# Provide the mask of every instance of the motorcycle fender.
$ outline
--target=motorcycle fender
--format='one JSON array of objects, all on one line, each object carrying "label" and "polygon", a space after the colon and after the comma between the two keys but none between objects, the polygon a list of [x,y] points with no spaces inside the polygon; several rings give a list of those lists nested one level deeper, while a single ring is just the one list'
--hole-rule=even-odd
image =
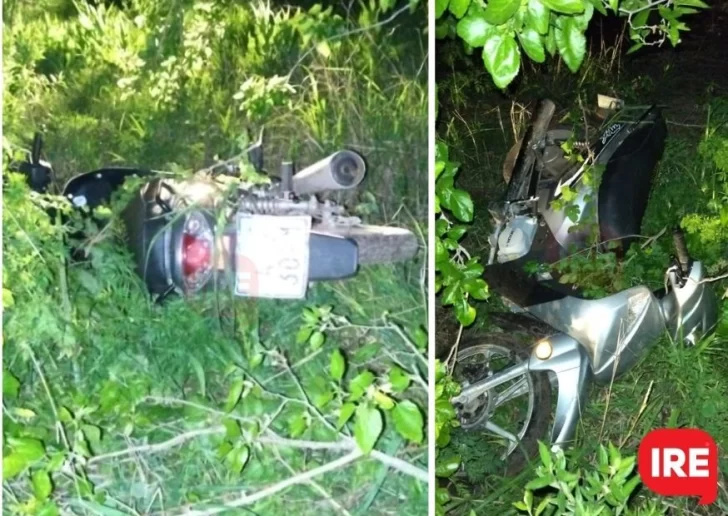
[{"label": "motorcycle fender", "polygon": [[543,359],[536,356],[536,346],[529,359],[529,370],[536,372],[550,372],[555,375],[558,387],[558,396],[551,441],[554,446],[562,447],[573,439],[578,422],[585,407],[588,388],[591,378],[591,372],[588,356],[583,347],[574,339],[564,334],[557,334],[547,338],[552,350],[549,358]]}]

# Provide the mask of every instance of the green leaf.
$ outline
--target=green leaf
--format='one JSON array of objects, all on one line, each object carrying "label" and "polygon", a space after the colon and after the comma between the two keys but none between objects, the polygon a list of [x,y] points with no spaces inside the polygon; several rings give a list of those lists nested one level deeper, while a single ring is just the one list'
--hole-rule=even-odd
[{"label": "green leaf", "polygon": [[377,405],[381,408],[385,410],[391,410],[395,405],[395,401],[390,397],[380,390],[376,390],[373,395],[373,399]]},{"label": "green leaf", "polygon": [[547,486],[551,484],[555,480],[549,475],[547,476],[541,476],[534,479],[530,481],[526,484],[525,489],[530,490],[537,490]]},{"label": "green leaf", "polygon": [[435,19],[439,19],[448,7],[449,1],[450,0],[435,0]]},{"label": "green leaf", "polygon": [[521,46],[529,57],[535,62],[542,63],[545,61],[545,53],[541,37],[538,32],[534,29],[527,27],[520,33],[518,35]]},{"label": "green leaf", "polygon": [[24,470],[29,465],[29,461],[23,456],[17,453],[12,453],[4,457],[3,458],[3,472],[2,470],[3,480],[8,480],[14,477]]},{"label": "green leaf", "polygon": [[52,484],[50,475],[44,470],[37,470],[32,474],[31,481],[34,493],[37,499],[42,501],[48,498],[52,491]]},{"label": "green leaf", "polygon": [[470,7],[471,0],[450,0],[448,8],[449,10],[455,17],[460,18],[467,12],[469,5]]},{"label": "green leaf", "polygon": [[546,35],[549,29],[550,11],[542,2],[541,0],[529,0],[527,8],[527,13],[526,22],[528,27],[535,30],[542,35]]},{"label": "green leaf", "polygon": [[486,21],[494,25],[500,25],[506,23],[518,10],[520,6],[520,0],[488,0],[484,15]]},{"label": "green leaf", "polygon": [[479,278],[468,280],[465,287],[467,292],[474,298],[478,300],[486,300],[490,297],[489,291],[487,285],[485,281]]},{"label": "green leaf", "polygon": [[[39,508],[35,516],[58,516],[59,512],[58,508],[55,502],[49,501]],[[122,512],[118,514],[123,514]]]},{"label": "green leaf", "polygon": [[241,473],[248,461],[249,457],[249,450],[248,446],[239,446],[241,447],[234,448],[226,457],[231,470],[239,474]]},{"label": "green leaf", "polygon": [[463,297],[457,300],[454,304],[454,308],[456,317],[461,324],[466,327],[473,323],[477,314],[476,309],[470,305],[467,299]]},{"label": "green leaf", "polygon": [[348,403],[343,404],[340,410],[339,417],[337,423],[337,429],[341,429],[351,417],[356,409],[356,405],[353,403],[348,402]]},{"label": "green leaf", "polygon": [[584,12],[584,0],[541,0],[543,4],[553,11],[566,14],[578,14]]},{"label": "green leaf", "polygon": [[101,428],[95,425],[85,424],[82,427],[82,431],[84,435],[89,442],[93,446],[98,446],[101,440]]},{"label": "green leaf", "polygon": [[[496,33],[491,33],[488,38],[485,44],[483,54],[483,58],[486,68],[491,75],[496,86],[500,88],[505,88],[511,83],[518,73],[520,66],[520,53],[513,34],[507,35]],[[472,217],[472,210],[471,217],[466,219],[460,219],[466,222],[470,221]]]},{"label": "green leaf", "polygon": [[436,464],[436,476],[442,478],[448,478],[457,471],[461,463],[461,459],[459,455],[452,455],[445,458],[438,457]]},{"label": "green leaf", "polygon": [[457,34],[469,45],[474,48],[483,46],[488,38],[489,34],[494,30],[493,26],[487,22],[483,16],[482,11],[476,11],[475,13],[469,14],[458,22],[457,27]]},{"label": "green leaf", "polygon": [[560,54],[567,66],[573,73],[577,72],[586,54],[586,39],[583,33],[579,29],[574,19],[563,16],[560,20],[560,27],[557,27],[555,38],[556,44]]},{"label": "green leaf", "polygon": [[41,459],[45,454],[44,444],[39,440],[25,437],[8,437],[7,441],[14,453],[16,453],[25,459],[29,463]]},{"label": "green leaf", "polygon": [[310,340],[310,344],[313,350],[319,349],[324,343],[325,337],[323,333],[318,330],[311,335]]},{"label": "green leaf", "polygon": [[294,438],[300,436],[307,429],[308,425],[308,421],[305,411],[300,411],[292,416],[288,421],[289,430],[290,436]]},{"label": "green leaf", "polygon": [[706,3],[701,0],[676,0],[676,6],[684,6],[700,8],[708,9],[710,6]]},{"label": "green leaf", "polygon": [[337,349],[331,354],[330,361],[330,372],[331,376],[334,380],[338,381],[342,379],[345,371],[345,360],[343,355],[339,349]]},{"label": "green leaf", "polygon": [[552,458],[551,453],[547,445],[540,440],[538,444],[539,448],[539,453],[542,463],[546,468],[550,469],[552,465]]},{"label": "green leaf", "polygon": [[313,328],[309,326],[302,326],[299,330],[296,336],[296,344],[302,344],[308,341],[311,336],[313,332]]},{"label": "green leaf", "polygon": [[465,222],[469,222],[472,220],[474,207],[473,208],[473,203],[469,193],[463,190],[455,189],[452,193],[451,206],[451,210],[456,217],[461,221]]},{"label": "green leaf", "polygon": [[373,448],[383,429],[383,420],[381,412],[376,408],[372,407],[365,403],[361,403],[356,410],[354,426],[354,434],[355,440],[363,453],[369,453]]},{"label": "green leaf", "polygon": [[389,372],[389,380],[392,386],[393,392],[402,392],[406,390],[409,386],[411,382],[410,376],[400,368],[394,365]]},{"label": "green leaf", "polygon": [[222,422],[226,430],[226,439],[233,441],[239,439],[242,435],[239,423],[231,418],[227,418]]},{"label": "green leaf", "polygon": [[234,379],[230,387],[226,400],[224,407],[224,412],[230,412],[234,409],[238,402],[240,398],[243,391],[244,383],[244,378],[239,377]]},{"label": "green leaf", "polygon": [[361,398],[369,387],[373,382],[375,378],[374,374],[369,371],[364,371],[349,382],[350,401],[355,401]]},{"label": "green leaf", "polygon": [[197,377],[199,387],[201,396],[206,397],[206,382],[204,370],[200,361],[193,357],[189,357],[190,364]]},{"label": "green leaf", "polygon": [[424,426],[423,417],[418,407],[412,401],[405,400],[398,403],[392,413],[395,428],[402,436],[411,441],[418,443],[422,442],[424,434]]},{"label": "green leaf", "polygon": [[20,385],[20,381],[11,373],[7,369],[3,368],[3,396],[10,398],[15,398],[18,396]]}]

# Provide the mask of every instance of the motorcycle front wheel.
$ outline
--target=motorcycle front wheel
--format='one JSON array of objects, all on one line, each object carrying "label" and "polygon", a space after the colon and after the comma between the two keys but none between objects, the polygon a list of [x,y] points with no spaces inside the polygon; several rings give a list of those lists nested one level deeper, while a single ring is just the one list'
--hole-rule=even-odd
[{"label": "motorcycle front wheel", "polygon": [[338,226],[331,228],[324,228],[318,227],[314,229],[333,235],[341,236],[354,240],[358,245],[358,261],[360,265],[367,265],[391,263],[409,260],[415,256],[419,248],[419,243],[416,236],[408,230],[402,228],[370,225],[362,225],[358,226]]},{"label": "motorcycle front wheel", "polygon": [[[538,440],[547,442],[551,419],[551,387],[547,373],[526,373],[458,407],[458,416],[462,430],[471,437],[478,437],[479,455],[491,457],[494,463],[491,470],[495,473],[511,476],[520,473],[538,453]],[[465,340],[460,343],[453,375],[455,380],[465,386],[508,369],[528,359],[532,341],[521,336],[498,333],[489,333]]]}]

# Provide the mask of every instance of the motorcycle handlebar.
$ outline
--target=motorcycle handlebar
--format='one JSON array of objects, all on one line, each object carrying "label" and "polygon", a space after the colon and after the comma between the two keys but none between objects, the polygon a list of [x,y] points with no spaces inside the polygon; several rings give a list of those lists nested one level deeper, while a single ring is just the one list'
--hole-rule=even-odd
[{"label": "motorcycle handlebar", "polygon": [[514,201],[522,199],[527,195],[530,190],[533,166],[535,161],[533,150],[533,145],[545,138],[549,125],[555,112],[555,104],[547,99],[543,99],[537,106],[530,125],[527,129],[519,154],[517,158],[511,180],[508,186],[506,197],[507,201]]}]

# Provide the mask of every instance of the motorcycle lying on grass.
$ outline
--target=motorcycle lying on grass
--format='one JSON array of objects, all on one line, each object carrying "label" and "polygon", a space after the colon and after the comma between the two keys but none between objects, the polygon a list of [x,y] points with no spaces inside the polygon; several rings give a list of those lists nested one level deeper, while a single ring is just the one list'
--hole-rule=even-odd
[{"label": "motorcycle lying on grass", "polygon": [[[452,375],[463,389],[453,400],[463,431],[483,436],[496,447],[499,467],[507,474],[518,474],[538,452],[538,440],[564,448],[574,437],[591,382],[605,385],[629,371],[666,330],[674,340],[692,344],[715,328],[718,316],[716,296],[704,281],[704,265],[690,257],[681,231],[674,232],[676,257],[666,270],[666,288],[654,293],[642,284],[600,299],[588,299],[576,285],[559,281],[558,273],[551,268],[534,272],[528,263],[552,264],[590,245],[587,225],[579,225],[589,213],[596,214],[600,242],[617,242],[624,251],[638,234],[649,196],[653,172],[661,156],[667,131],[660,109],[655,106],[635,112],[610,98],[614,119],[591,141],[578,141],[580,131],[550,126],[556,106],[546,99],[537,108],[516,157],[504,200],[490,208],[496,227],[490,237],[491,253],[483,275],[491,290],[500,294],[513,313],[500,315],[513,326],[504,332],[475,336],[460,342]],[[572,218],[552,204],[563,196],[566,185],[580,215]],[[589,167],[600,166],[603,174],[599,186],[584,178]],[[584,160],[571,160],[564,149],[574,148]],[[557,389],[554,418],[551,425],[553,386]]]},{"label": "motorcycle lying on grass", "polygon": [[[127,235],[127,243],[134,256],[137,272],[144,280],[150,292],[162,299],[173,293],[188,295],[215,289],[230,289],[236,296],[284,299],[305,298],[309,282],[345,279],[356,275],[360,265],[379,264],[409,260],[417,253],[419,244],[414,234],[403,228],[365,225],[332,200],[320,201],[315,195],[325,191],[355,189],[367,174],[363,157],[353,151],[341,150],[295,174],[293,163],[282,163],[280,177],[264,185],[229,180],[241,177],[241,160],[228,160],[187,178],[166,178],[147,170],[132,168],[105,168],[75,176],[66,183],[60,194],[75,207],[88,209],[91,214],[99,206],[107,203],[129,178],[136,176],[146,180],[121,213]],[[52,167],[41,159],[42,138],[37,134],[28,160],[13,167],[25,175],[32,190],[45,194],[51,185]],[[263,173],[262,139],[246,152],[257,173]]]}]

